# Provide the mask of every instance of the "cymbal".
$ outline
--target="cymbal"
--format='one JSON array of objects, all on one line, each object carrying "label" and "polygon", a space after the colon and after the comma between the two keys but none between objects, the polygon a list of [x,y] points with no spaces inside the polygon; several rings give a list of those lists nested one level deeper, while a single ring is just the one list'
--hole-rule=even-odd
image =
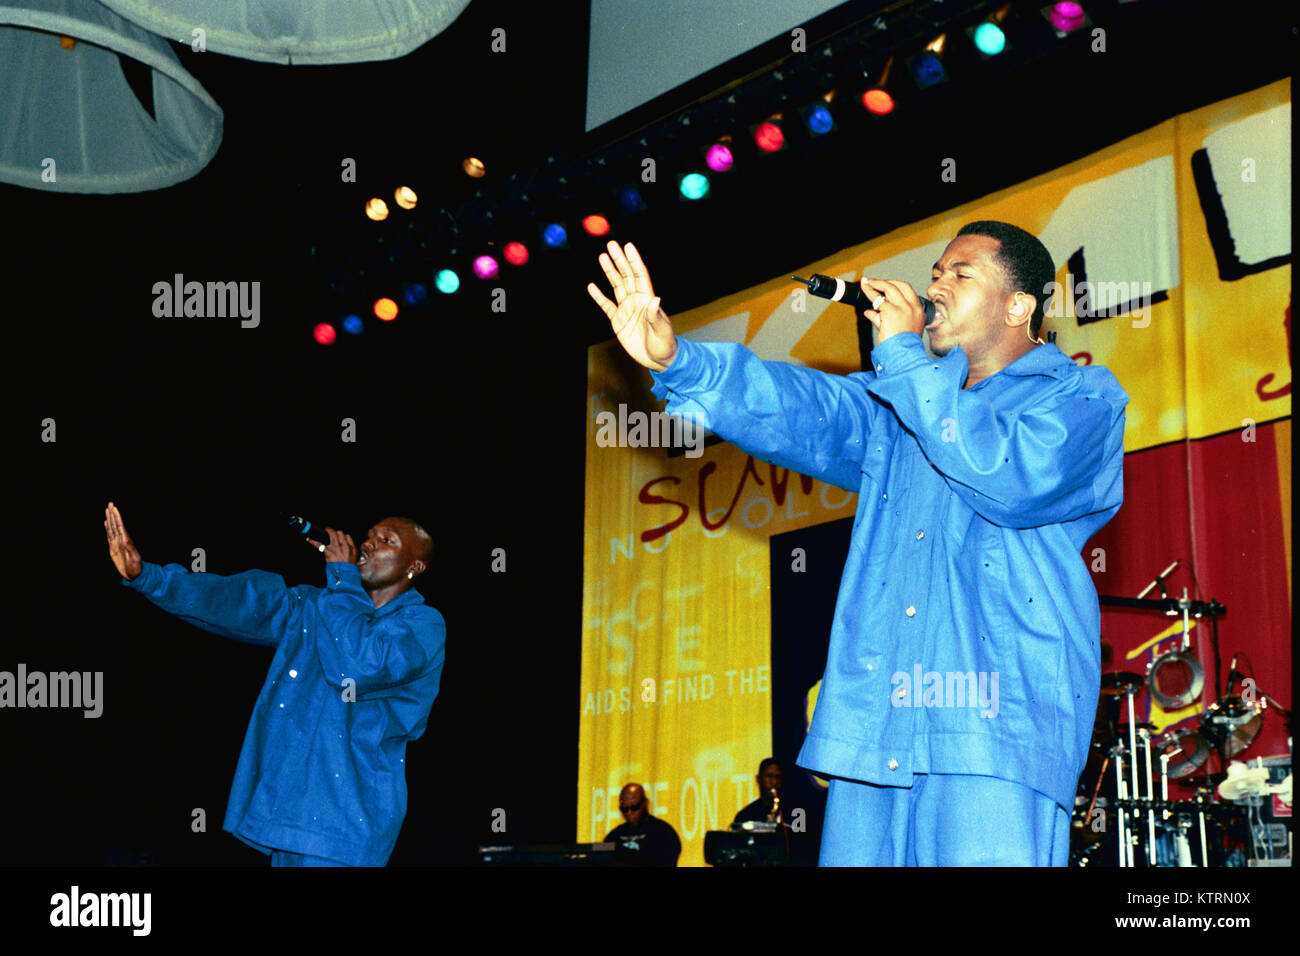
[{"label": "cymbal", "polygon": [[1145,683],[1143,676],[1133,672],[1121,671],[1112,673],[1103,674],[1101,680],[1101,694],[1109,696],[1120,696],[1126,694],[1130,687],[1136,690]]},{"label": "cymbal", "polygon": [[1210,745],[1204,736],[1188,726],[1171,728],[1156,741],[1157,753],[1168,756],[1168,772],[1171,780],[1185,778],[1207,761],[1210,754]]},{"label": "cymbal", "polygon": [[1225,754],[1230,758],[1247,749],[1258,735],[1262,727],[1262,708],[1256,703],[1246,702],[1236,695],[1221,699],[1209,707],[1202,717],[1201,729],[1203,734],[1213,740],[1222,734]]}]

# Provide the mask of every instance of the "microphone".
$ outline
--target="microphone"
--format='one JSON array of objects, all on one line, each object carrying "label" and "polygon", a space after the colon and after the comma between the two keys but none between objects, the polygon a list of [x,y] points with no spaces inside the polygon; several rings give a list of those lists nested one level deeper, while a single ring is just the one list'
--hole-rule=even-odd
[{"label": "microphone", "polygon": [[[843,280],[834,278],[821,274],[814,274],[807,279],[791,275],[791,279],[798,282],[805,283],[809,292],[816,296],[852,305],[856,308],[867,309],[872,308],[871,301],[858,283],[847,283]],[[935,305],[929,300],[921,296],[920,301],[925,310],[926,325],[933,323],[935,316]]]},{"label": "microphone", "polygon": [[328,543],[328,534],[323,524],[315,523],[299,515],[285,515],[287,523],[291,531],[301,534],[305,539],[310,538],[314,535],[316,540],[321,542],[320,551],[324,552],[324,543]]},{"label": "microphone", "polygon": [[1176,559],[1137,595],[1138,600],[1142,598],[1158,585],[1161,585],[1166,577],[1181,561],[1181,559]]}]

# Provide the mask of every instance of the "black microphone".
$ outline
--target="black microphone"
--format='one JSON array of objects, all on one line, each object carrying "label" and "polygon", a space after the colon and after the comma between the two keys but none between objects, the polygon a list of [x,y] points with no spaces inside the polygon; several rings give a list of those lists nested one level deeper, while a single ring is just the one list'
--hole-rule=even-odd
[{"label": "black microphone", "polygon": [[325,526],[311,521],[299,515],[285,515],[289,529],[302,535],[304,539],[313,538],[323,544],[328,544],[329,536]]},{"label": "black microphone", "polygon": [[[814,274],[807,279],[792,275],[791,279],[798,282],[805,283],[809,292],[816,296],[852,305],[856,308],[865,309],[872,309],[872,302],[858,283],[850,283],[821,274]],[[924,308],[927,325],[933,322],[935,317],[935,305],[929,300],[920,296],[920,301]]]}]

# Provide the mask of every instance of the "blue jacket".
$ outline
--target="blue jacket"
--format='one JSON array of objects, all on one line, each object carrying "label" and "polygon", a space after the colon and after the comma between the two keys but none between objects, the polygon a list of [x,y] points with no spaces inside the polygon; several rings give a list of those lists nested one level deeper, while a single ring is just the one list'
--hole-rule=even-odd
[{"label": "blue jacket", "polygon": [[445,624],[442,616],[411,589],[377,610],[362,585],[357,566],[346,562],[326,563],[328,587],[288,586],[280,575],[254,570],[230,576],[190,572],[176,563],[163,567],[145,562],[141,575],[127,584],[161,608],[207,631],[242,641],[277,646],[266,681],[258,697],[240,755],[223,827],[263,853],[276,849],[325,857],[356,866],[381,866],[388,862],[405,815],[407,800],[404,761],[407,743],[422,736],[438,689],[444,660]]},{"label": "blue jacket", "polygon": [[1124,415],[1128,397],[1107,368],[1077,365],[1053,344],[1038,346],[990,377],[963,391],[969,363],[959,347],[937,361],[926,353],[919,334],[901,332],[874,348],[873,370],[842,376],[760,359],[742,345],[679,342],[671,367],[654,375],[656,397],[669,399],[668,412],[689,416],[755,456],[860,494],[830,637],[827,663],[813,720],[797,762],[811,771],[874,784],[910,786],[915,773],[983,774],[1027,785],[1069,808],[1086,758],[1100,686],[1100,618],[1097,594],[1080,550],[1121,505]]}]

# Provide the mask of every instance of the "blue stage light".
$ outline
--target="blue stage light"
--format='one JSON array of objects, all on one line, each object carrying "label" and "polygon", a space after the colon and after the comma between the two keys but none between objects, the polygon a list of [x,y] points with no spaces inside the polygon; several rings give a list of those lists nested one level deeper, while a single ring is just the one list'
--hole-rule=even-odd
[{"label": "blue stage light", "polygon": [[821,135],[830,131],[834,125],[834,119],[828,108],[822,105],[816,105],[809,110],[806,119],[807,126],[814,135]]},{"label": "blue stage light", "polygon": [[912,62],[911,69],[914,80],[919,88],[926,88],[934,85],[942,80],[945,74],[944,68],[941,61],[933,53],[923,52]]},{"label": "blue stage light", "polygon": [[645,208],[645,204],[639,190],[633,186],[626,186],[619,190],[618,199],[620,205],[626,212],[634,212],[639,211]]},{"label": "blue stage light", "polygon": [[428,290],[422,285],[415,283],[406,283],[403,287],[403,298],[409,306],[418,307],[428,304]]},{"label": "blue stage light", "polygon": [[557,223],[553,223],[546,227],[543,234],[543,240],[548,247],[555,248],[559,248],[567,245],[567,232],[563,226]]}]

